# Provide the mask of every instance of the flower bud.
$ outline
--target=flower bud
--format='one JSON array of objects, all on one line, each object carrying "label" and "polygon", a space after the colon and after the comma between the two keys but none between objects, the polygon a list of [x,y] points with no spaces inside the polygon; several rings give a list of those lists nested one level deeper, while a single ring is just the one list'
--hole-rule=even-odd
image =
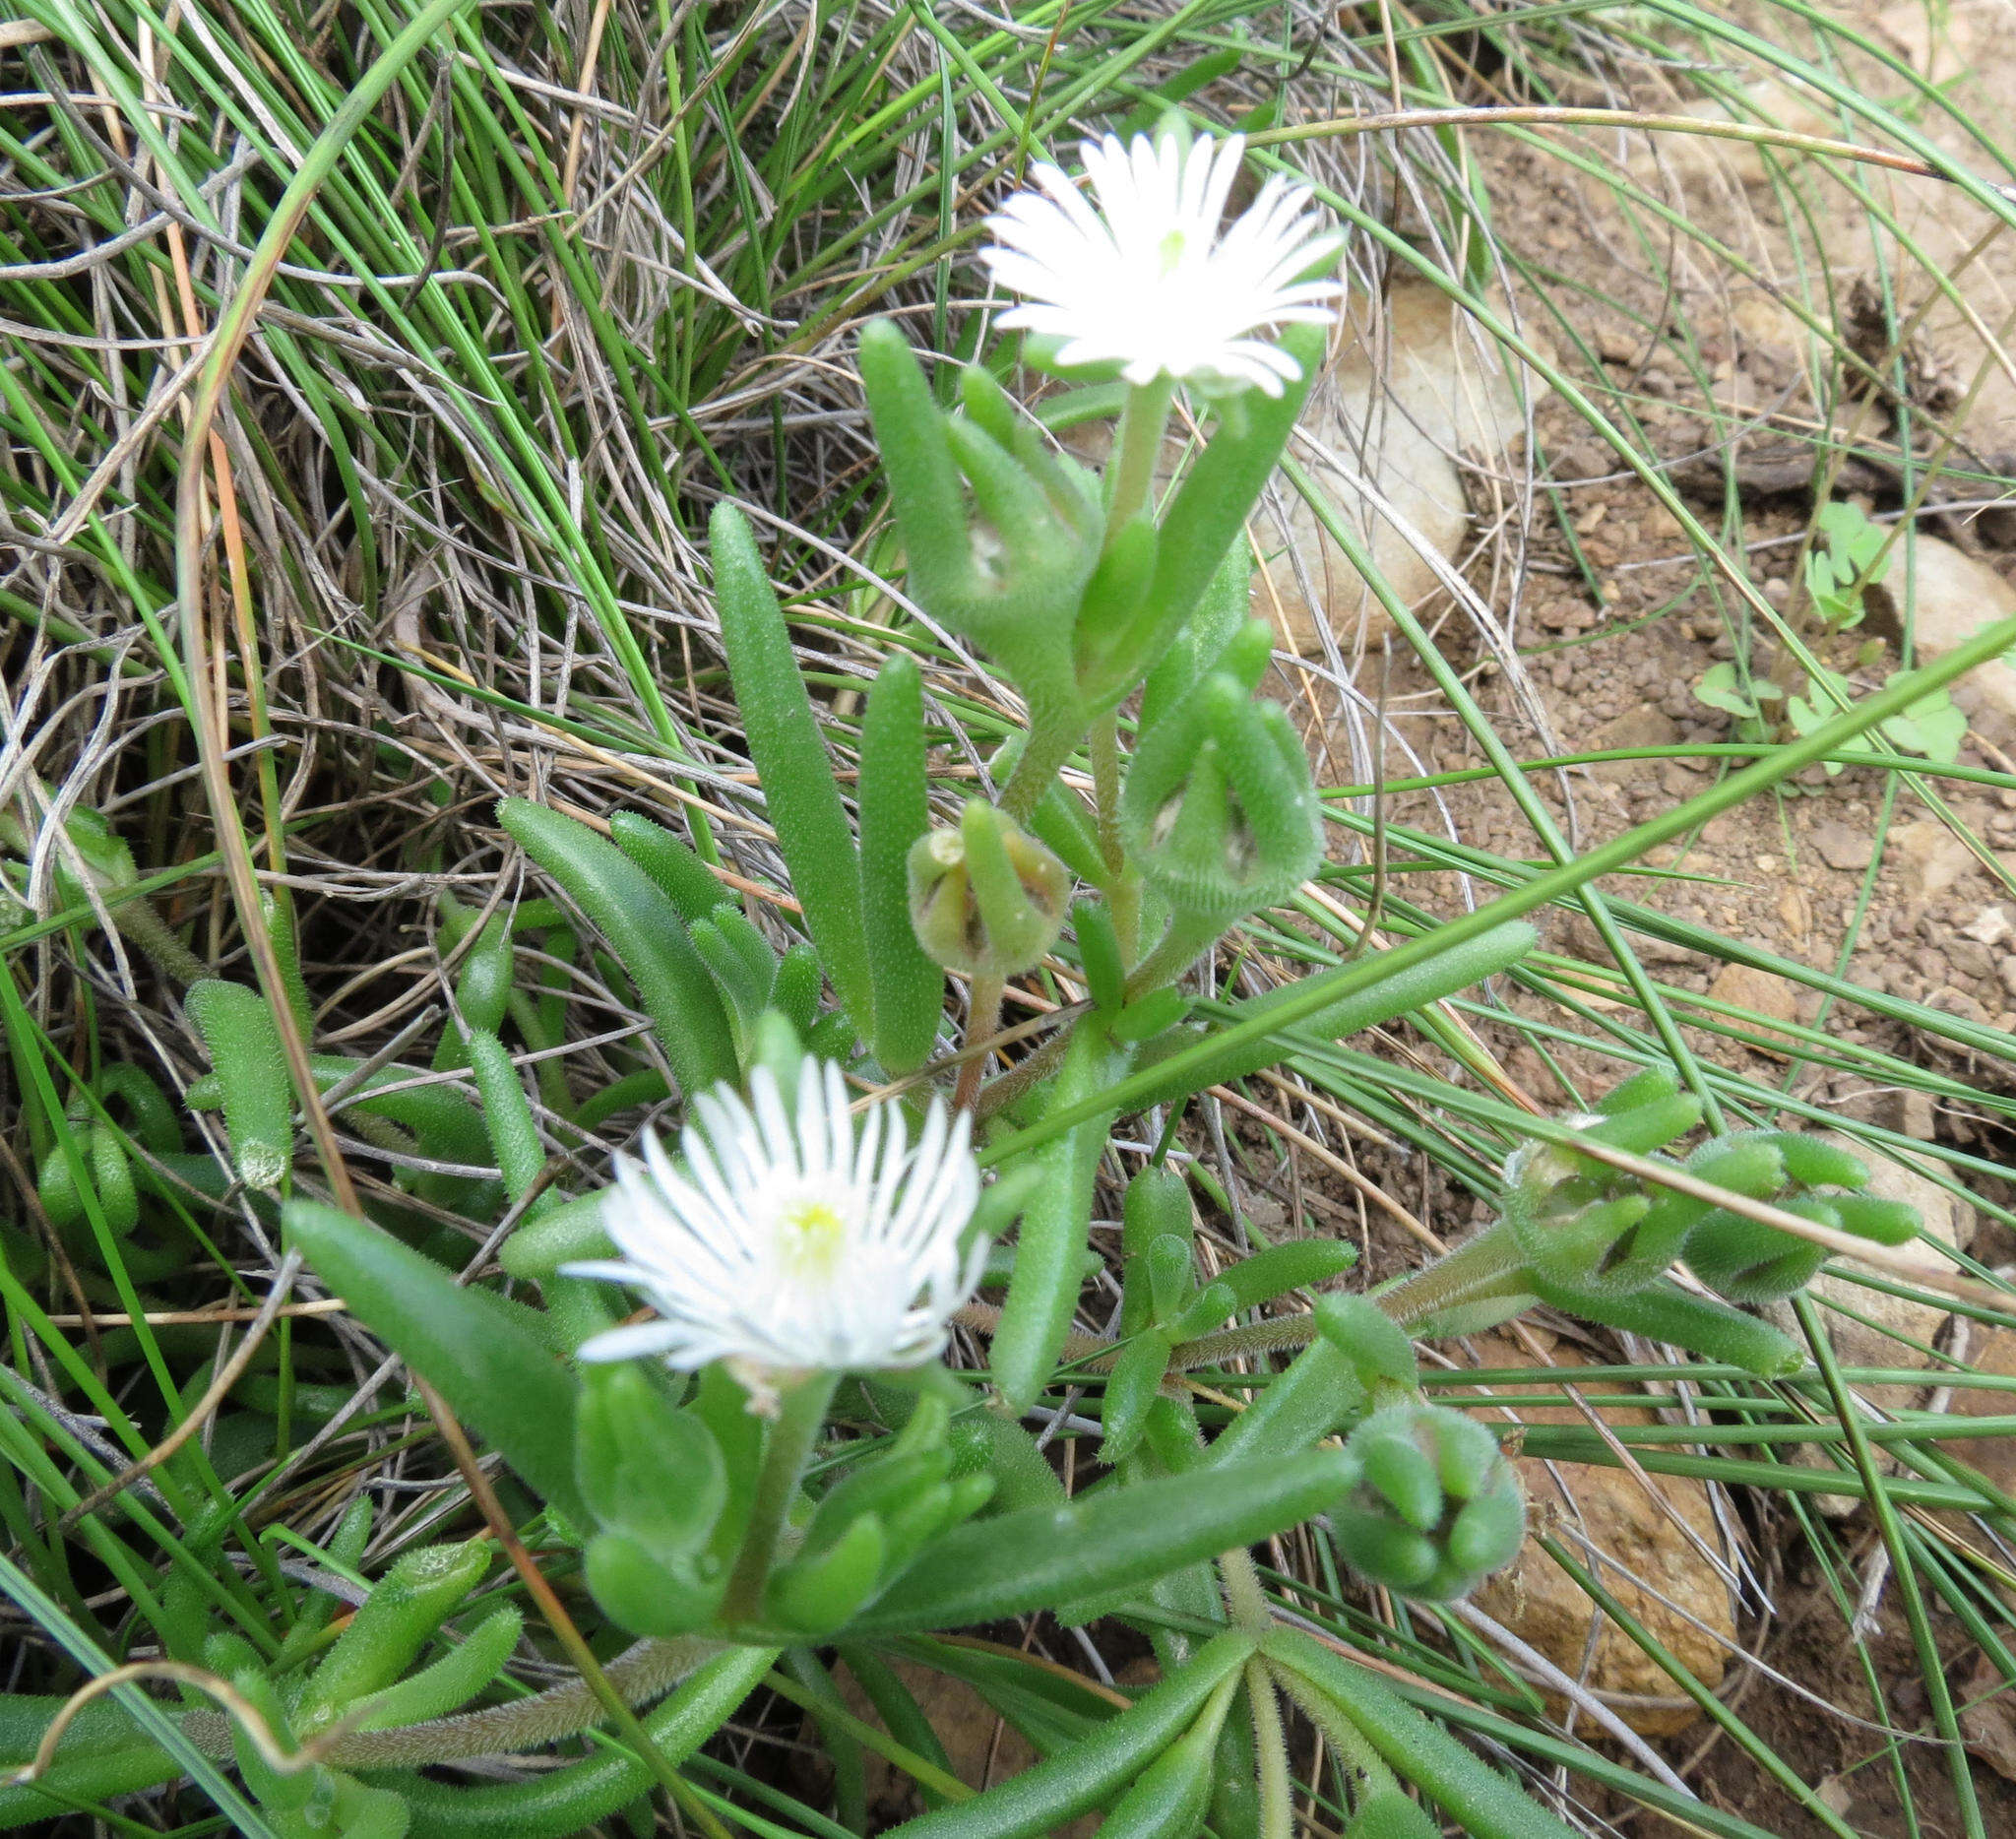
[{"label": "flower bud", "polygon": [[1376,1411],[1354,1431],[1345,1448],[1357,1468],[1357,1482],[1331,1517],[1338,1547],[1361,1576],[1405,1594],[1438,1601],[1459,1598],[1517,1554],[1524,1533],[1524,1499],[1515,1475],[1488,1429],[1461,1414],[1442,1407],[1405,1402]]},{"label": "flower bud", "polygon": [[920,838],[911,851],[908,867],[911,917],[922,948],[937,964],[975,976],[1007,978],[1028,970],[1040,960],[1062,930],[1071,881],[1061,861],[993,807],[976,799],[968,801],[958,830],[937,829]]},{"label": "flower bud", "polygon": [[1285,900],[1313,872],[1323,858],[1319,812],[1300,741],[1286,715],[1275,704],[1253,702],[1246,684],[1228,670],[1215,670],[1143,739],[1129,770],[1119,812],[1130,856],[1175,913],[1224,925]]}]

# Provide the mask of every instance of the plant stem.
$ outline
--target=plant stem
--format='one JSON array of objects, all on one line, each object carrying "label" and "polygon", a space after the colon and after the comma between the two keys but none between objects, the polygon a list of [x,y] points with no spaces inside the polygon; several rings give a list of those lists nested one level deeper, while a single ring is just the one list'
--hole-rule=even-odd
[{"label": "plant stem", "polygon": [[1528,1296],[1522,1284],[1523,1260],[1510,1229],[1500,1222],[1427,1266],[1372,1294],[1371,1300],[1398,1324],[1411,1331],[1433,1316],[1460,1305],[1500,1297]]},{"label": "plant stem", "polygon": [[1089,751],[1093,771],[1099,843],[1110,879],[1107,900],[1123,966],[1132,966],[1139,948],[1141,879],[1128,865],[1119,830],[1118,811],[1121,784],[1116,712],[1109,710],[1094,720],[1089,734]]},{"label": "plant stem", "polygon": [[1129,976],[1125,995],[1131,1001],[1176,980],[1218,936],[1221,928],[1212,921],[1190,915],[1176,914],[1153,951]]},{"label": "plant stem", "polygon": [[1272,1626],[1274,1619],[1250,1554],[1243,1548],[1236,1548],[1222,1554],[1219,1562],[1227,1607],[1236,1624],[1257,1638],[1263,1637]]},{"label": "plant stem", "polygon": [[1285,1730],[1277,1690],[1264,1663],[1256,1657],[1247,1664],[1245,1677],[1254,1730],[1259,1797],[1258,1839],[1292,1839],[1293,1827],[1292,1784]]},{"label": "plant stem", "polygon": [[1069,759],[1083,731],[1082,712],[1032,703],[1029,732],[1008,783],[999,799],[1000,809],[1016,824],[1026,826],[1062,765]]},{"label": "plant stem", "polygon": [[[965,1046],[968,1049],[981,1048],[998,1032],[1004,983],[1001,978],[978,975],[972,983]],[[971,1108],[977,1094],[989,1055],[984,1051],[972,1051],[961,1067],[953,1102],[955,1110]]]},{"label": "plant stem", "polygon": [[1131,388],[1123,408],[1107,475],[1108,490],[1106,544],[1109,549],[1117,533],[1149,504],[1173,393],[1173,381],[1160,376],[1153,382]]},{"label": "plant stem", "polygon": [[809,1375],[783,1393],[770,1427],[746,1532],[725,1595],[722,1619],[730,1622],[758,1623],[763,1619],[763,1592],[779,1541],[806,1462],[815,1447],[836,1383],[836,1375],[821,1371]]},{"label": "plant stem", "polygon": [[[1075,1036],[1076,1021],[1047,1038],[1039,1047],[982,1087],[976,1096],[973,1107],[976,1119],[991,1115],[1004,1106],[1025,1095],[1057,1067]],[[990,1056],[979,1055],[981,1061]]]}]

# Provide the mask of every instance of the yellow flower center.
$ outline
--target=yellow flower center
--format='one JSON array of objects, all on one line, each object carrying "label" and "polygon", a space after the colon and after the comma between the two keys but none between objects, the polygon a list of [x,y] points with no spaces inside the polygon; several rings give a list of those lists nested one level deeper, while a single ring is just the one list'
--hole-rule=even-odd
[{"label": "yellow flower center", "polygon": [[846,1237],[846,1223],[840,1212],[826,1200],[808,1199],[791,1202],[784,1208],[780,1222],[780,1248],[784,1264],[793,1276],[817,1280],[831,1277],[837,1271]]}]

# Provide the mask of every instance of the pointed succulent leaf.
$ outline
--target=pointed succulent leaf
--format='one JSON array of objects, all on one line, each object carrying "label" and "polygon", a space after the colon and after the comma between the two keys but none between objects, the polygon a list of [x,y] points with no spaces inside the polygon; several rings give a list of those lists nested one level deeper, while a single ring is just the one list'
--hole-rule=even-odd
[{"label": "pointed succulent leaf", "polygon": [[925,1550],[909,1571],[856,1624],[862,1633],[885,1634],[969,1625],[1132,1585],[1140,1585],[1229,1549],[1271,1536],[1319,1511],[1343,1490],[1350,1472],[1341,1451],[1322,1451],[1228,1465],[1205,1475],[1180,1475],[1099,1491],[1072,1505],[991,1516],[954,1529]]},{"label": "pointed succulent leaf", "polygon": [[899,1076],[915,1070],[930,1056],[945,1002],[943,973],[920,946],[909,913],[908,855],[928,830],[921,675],[914,658],[899,651],[884,661],[865,700],[860,742],[859,809],[861,901],[874,995],[874,1053],[886,1073]]},{"label": "pointed succulent leaf", "polygon": [[566,892],[605,937],[636,986],[638,996],[682,1087],[690,1093],[735,1077],[738,1069],[727,1018],[712,977],[694,948],[679,913],[652,876],[621,851],[579,821],[521,799],[506,798],[498,806],[499,823]]},{"label": "pointed succulent leaf", "polygon": [[718,504],[709,523],[718,609],[735,696],[778,843],[823,966],[859,1033],[868,1037],[873,1027],[873,1002],[855,845],[789,634],[746,518],[732,504]]},{"label": "pointed succulent leaf", "polygon": [[384,1340],[438,1391],[457,1416],[491,1441],[524,1480],[577,1526],[593,1523],[575,1485],[573,1444],[578,1383],[545,1339],[546,1322],[539,1314],[491,1292],[458,1285],[448,1271],[380,1229],[314,1201],[290,1201],[284,1215],[287,1238],[305,1254],[332,1294],[343,1296],[350,1313]]}]

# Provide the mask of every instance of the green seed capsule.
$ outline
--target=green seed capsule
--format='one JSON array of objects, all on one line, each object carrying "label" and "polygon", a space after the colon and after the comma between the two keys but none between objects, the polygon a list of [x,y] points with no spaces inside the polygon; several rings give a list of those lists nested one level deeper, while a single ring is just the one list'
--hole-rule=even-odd
[{"label": "green seed capsule", "polygon": [[[1719,1211],[1706,1217],[1688,1237],[1686,1261],[1703,1280],[1734,1301],[1752,1303],[1784,1298],[1804,1287],[1821,1268],[1829,1254],[1826,1248],[1727,1211]],[[1786,1211],[1838,1230],[1842,1223],[1833,1203],[1815,1196],[1793,1196],[1777,1203]]]},{"label": "green seed capsule", "polygon": [[1830,1142],[1793,1132],[1773,1133],[1784,1157],[1789,1177],[1802,1186],[1860,1190],[1868,1184],[1869,1173],[1864,1163],[1852,1152]]},{"label": "green seed capsule", "polygon": [[1643,1155],[1668,1143],[1695,1127],[1702,1117],[1701,1100],[1690,1094],[1675,1094],[1609,1114],[1586,1128],[1584,1134],[1594,1140],[1630,1153]]},{"label": "green seed capsule", "polygon": [[1784,1150],[1785,1133],[1756,1131],[1736,1133],[1708,1139],[1688,1155],[1685,1165],[1689,1173],[1728,1190],[1755,1199],[1778,1192],[1790,1177]]},{"label": "green seed capsule", "polygon": [[1331,1512],[1336,1546],[1354,1570],[1371,1582],[1406,1593],[1413,1591],[1433,1576],[1441,1557],[1431,1539],[1392,1519],[1371,1512],[1344,1509]]},{"label": "green seed capsule", "polygon": [[1460,1571],[1480,1576],[1501,1569],[1515,1558],[1524,1540],[1525,1522],[1524,1501],[1515,1484],[1496,1487],[1462,1506],[1449,1529],[1447,1544],[1449,1562]]},{"label": "green seed capsule", "polygon": [[1443,1600],[1460,1597],[1516,1554],[1523,1530],[1523,1500],[1516,1477],[1487,1428],[1456,1411],[1408,1401],[1383,1408],[1358,1427],[1346,1445],[1360,1478],[1331,1516],[1339,1553],[1367,1579],[1409,1594]]},{"label": "green seed capsule", "polygon": [[1922,1219],[1917,1208],[1904,1201],[1876,1195],[1851,1193],[1829,1195],[1825,1199],[1839,1219],[1843,1230],[1886,1245],[1896,1246],[1908,1243],[1917,1237],[1922,1228]]}]

